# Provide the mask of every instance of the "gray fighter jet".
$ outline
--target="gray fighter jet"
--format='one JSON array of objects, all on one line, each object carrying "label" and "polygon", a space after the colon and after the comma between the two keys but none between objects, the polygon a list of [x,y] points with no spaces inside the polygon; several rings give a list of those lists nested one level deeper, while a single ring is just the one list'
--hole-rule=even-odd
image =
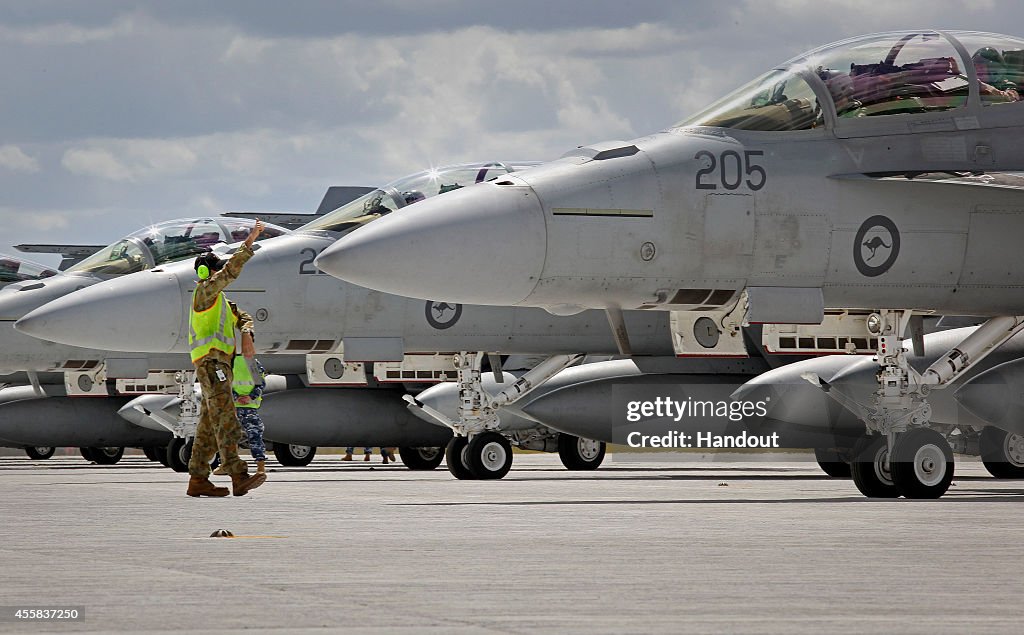
[{"label": "gray fighter jet", "polygon": [[[425,203],[423,208],[401,212],[345,237],[318,258],[318,267],[352,282],[380,290],[442,301],[541,307],[560,315],[594,307],[606,310],[613,322],[624,308],[672,312],[678,354],[730,354],[735,331],[747,323],[766,323],[765,344],[778,352],[809,353],[874,352],[879,370],[878,391],[864,407],[866,430],[856,455],[871,465],[862,474],[891,469],[896,488],[908,498],[941,497],[953,477],[952,451],[940,434],[929,428],[928,391],[945,388],[1024,325],[1024,270],[1016,266],[1024,223],[1024,188],[1012,182],[1024,166],[1024,39],[994,34],[926,31],[864,35],[798,56],[667,130],[640,138],[581,147],[557,161]],[[923,353],[922,315],[983,315],[989,321],[922,371],[910,366],[899,340],[910,336]],[[627,347],[631,332],[615,329],[621,346]]]},{"label": "gray fighter jet", "polygon": [[[156,355],[134,351],[114,353],[46,342],[18,333],[11,325],[24,314],[56,298],[97,283],[181,259],[189,259],[207,248],[220,249],[245,237],[255,221],[248,219],[203,218],[171,221],[146,228],[112,243],[60,273],[41,267],[19,263],[14,259],[0,259],[0,278],[9,283],[0,292],[0,374],[6,384],[0,392],[0,436],[13,446],[31,448],[26,452],[35,459],[52,455],[55,446],[79,446],[85,458],[102,464],[117,463],[125,446],[146,448],[150,454],[155,447],[167,446],[173,439],[167,429],[138,427],[118,416],[118,410],[139,393],[173,389],[175,372],[192,367],[186,354]],[[274,371],[296,373],[304,371],[304,360],[299,356],[279,357],[270,366]],[[82,250],[37,245],[30,249],[79,256]],[[282,235],[287,231],[271,225],[263,238]],[[100,399],[80,399],[76,397],[104,397]]]},{"label": "gray fighter jet", "polygon": [[[39,264],[17,257],[0,254],[0,288],[5,287],[13,283],[29,281],[34,282],[57,275],[57,271]],[[29,376],[25,373],[7,373],[0,376],[0,403],[21,399],[35,393],[35,388],[23,386],[29,382]],[[47,459],[53,455],[55,447],[43,445],[38,446],[21,444],[0,438],[0,447],[23,448],[29,457],[35,459]]]},{"label": "gray fighter jet", "polygon": [[[415,300],[363,289],[322,274],[312,266],[313,258],[345,232],[409,205],[413,211],[421,199],[490,179],[519,173],[514,164],[490,163],[441,168],[413,175],[369,194],[288,235],[263,241],[228,294],[257,318],[257,349],[264,360],[287,353],[305,355],[309,385],[334,388],[425,384],[461,378],[479,399],[489,399],[481,382],[482,352],[553,357],[502,387],[509,404],[580,357],[579,352],[608,355],[620,352],[605,315],[594,310],[559,318],[537,309],[512,309]],[[168,265],[83,289],[32,312],[18,322],[17,329],[43,338],[106,349],[166,353],[188,351],[186,307],[196,278],[188,262]],[[497,417],[469,422],[413,401],[415,412],[460,434],[450,451],[449,469],[459,477],[495,478],[507,472],[512,457],[509,439],[521,448],[555,450],[557,433],[533,419],[504,429]],[[717,373],[735,367],[734,387],[772,365],[767,359],[732,361],[676,361],[666,312],[629,311],[621,319],[631,338],[630,353],[651,363],[688,366],[691,373]],[[397,397],[369,412],[360,405],[365,399],[352,389],[323,392],[319,399],[332,399],[331,419],[349,422],[374,419],[403,420],[393,409],[407,406]],[[308,413],[310,427],[327,418],[317,410]],[[267,404],[299,397],[285,393],[268,397]],[[461,452],[470,435],[482,438],[470,451]],[[504,456],[483,467],[484,455]],[[477,470],[460,469],[475,461]],[[492,367],[511,367],[496,360]]]}]

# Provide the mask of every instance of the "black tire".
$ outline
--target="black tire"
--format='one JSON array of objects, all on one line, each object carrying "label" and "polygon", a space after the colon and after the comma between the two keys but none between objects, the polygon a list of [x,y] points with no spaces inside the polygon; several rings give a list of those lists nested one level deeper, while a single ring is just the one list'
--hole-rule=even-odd
[{"label": "black tire", "polygon": [[454,436],[449,442],[445,450],[445,461],[449,471],[456,479],[463,480],[471,480],[476,478],[465,461],[469,441],[466,437]]},{"label": "black tire", "polygon": [[100,465],[113,465],[119,462],[123,456],[124,452],[124,447],[97,447],[90,448],[93,461]]},{"label": "black tire", "polygon": [[984,465],[991,475],[1000,479],[1024,479],[1024,435],[1013,434],[995,427],[984,427],[980,433],[979,442],[980,455]]},{"label": "black tire", "polygon": [[188,466],[192,451],[193,443],[193,439],[175,438],[168,444],[166,454],[167,466],[176,472],[183,473],[188,472]]},{"label": "black tire", "polygon": [[45,460],[51,458],[55,452],[56,447],[45,447],[42,446],[38,447],[26,447],[24,449],[28,457],[33,460]]},{"label": "black tire", "polygon": [[157,446],[153,448],[155,456],[154,460],[161,464],[164,467],[170,467],[168,460],[168,450],[167,446]]},{"label": "black tire", "polygon": [[432,470],[438,467],[444,459],[445,452],[442,448],[426,447],[415,448],[405,447],[399,447],[399,455],[404,465],[411,470]]},{"label": "black tire", "polygon": [[887,444],[885,437],[878,435],[866,435],[856,442],[852,451],[851,475],[857,488],[861,493],[870,498],[899,498],[900,492],[892,479],[890,472],[885,468],[885,456],[888,451]]},{"label": "black tire", "polygon": [[469,443],[465,454],[467,466],[476,478],[484,480],[502,479],[510,470],[513,460],[511,444],[504,436],[496,432],[488,431],[473,436]]},{"label": "black tire", "polygon": [[160,462],[157,454],[160,450],[160,448],[153,446],[143,446],[142,449],[147,459],[154,462]]},{"label": "black tire", "polygon": [[84,447],[79,448],[81,456],[87,461],[91,463],[95,461],[92,454],[92,448]]},{"label": "black tire", "polygon": [[313,446],[290,445],[279,443],[274,443],[273,448],[273,453],[278,462],[283,466],[290,467],[300,467],[309,465],[315,456],[317,448]]},{"label": "black tire", "polygon": [[561,433],[558,437],[558,453],[562,463],[568,470],[575,471],[595,470],[601,465],[606,453],[606,443],[582,438],[572,435]]},{"label": "black tire", "polygon": [[952,450],[943,436],[934,430],[923,428],[916,428],[898,435],[894,448],[891,462],[893,479],[901,494],[908,499],[938,499],[948,490],[954,475],[954,460]]},{"label": "black tire", "polygon": [[835,478],[851,478],[852,472],[849,450],[844,452],[836,448],[815,448],[814,451],[816,460],[820,468],[829,476]]}]

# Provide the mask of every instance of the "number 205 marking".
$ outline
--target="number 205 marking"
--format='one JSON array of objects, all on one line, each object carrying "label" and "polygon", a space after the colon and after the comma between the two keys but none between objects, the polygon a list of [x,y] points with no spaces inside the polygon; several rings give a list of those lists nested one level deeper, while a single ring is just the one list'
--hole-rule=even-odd
[{"label": "number 205 marking", "polygon": [[[742,159],[738,152],[731,150],[723,151],[718,159],[711,151],[704,150],[696,153],[694,159],[708,158],[709,162],[707,166],[697,171],[695,177],[696,189],[713,190],[718,189],[718,184],[711,182],[705,182],[704,177],[713,177],[717,170],[721,186],[727,190],[736,190],[743,184],[755,191],[762,189],[766,183],[767,177],[765,169],[754,162],[753,158],[763,156],[765,152],[756,150],[745,150]],[[749,177],[757,175],[754,181]],[[748,178],[744,181],[745,174]]]}]

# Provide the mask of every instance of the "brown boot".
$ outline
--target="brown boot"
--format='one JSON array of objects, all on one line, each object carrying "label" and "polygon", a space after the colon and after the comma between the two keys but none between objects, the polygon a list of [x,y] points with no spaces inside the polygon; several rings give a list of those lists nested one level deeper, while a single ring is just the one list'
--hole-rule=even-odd
[{"label": "brown boot", "polygon": [[351,461],[353,460],[353,456],[351,453],[347,453],[342,457],[341,461]]},{"label": "brown boot", "polygon": [[187,489],[187,495],[193,497],[207,496],[210,497],[223,497],[229,495],[229,490],[224,487],[218,487],[213,485],[208,478],[191,477]]},{"label": "brown boot", "polygon": [[246,472],[241,473],[232,474],[232,488],[234,496],[243,496],[249,491],[258,487],[264,483],[266,479],[266,474],[260,472],[250,475]]},{"label": "brown boot", "polygon": [[365,453],[364,456],[364,462],[369,462],[371,459],[371,453]]},{"label": "brown boot", "polygon": [[266,472],[265,467],[265,460],[258,460],[256,461],[257,467],[257,472],[260,473],[264,473]]}]

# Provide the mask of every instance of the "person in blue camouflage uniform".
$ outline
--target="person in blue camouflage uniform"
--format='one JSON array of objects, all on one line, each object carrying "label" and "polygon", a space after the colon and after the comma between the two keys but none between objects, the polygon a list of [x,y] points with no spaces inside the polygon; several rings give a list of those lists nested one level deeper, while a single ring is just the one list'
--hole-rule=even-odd
[{"label": "person in blue camouflage uniform", "polygon": [[266,387],[266,370],[257,359],[253,357],[252,362],[254,385],[248,394],[240,394],[233,389],[234,402],[236,407],[236,415],[246,435],[251,455],[257,464],[257,472],[265,473],[266,450],[264,439],[264,424],[259,413],[259,409],[263,393]]}]

